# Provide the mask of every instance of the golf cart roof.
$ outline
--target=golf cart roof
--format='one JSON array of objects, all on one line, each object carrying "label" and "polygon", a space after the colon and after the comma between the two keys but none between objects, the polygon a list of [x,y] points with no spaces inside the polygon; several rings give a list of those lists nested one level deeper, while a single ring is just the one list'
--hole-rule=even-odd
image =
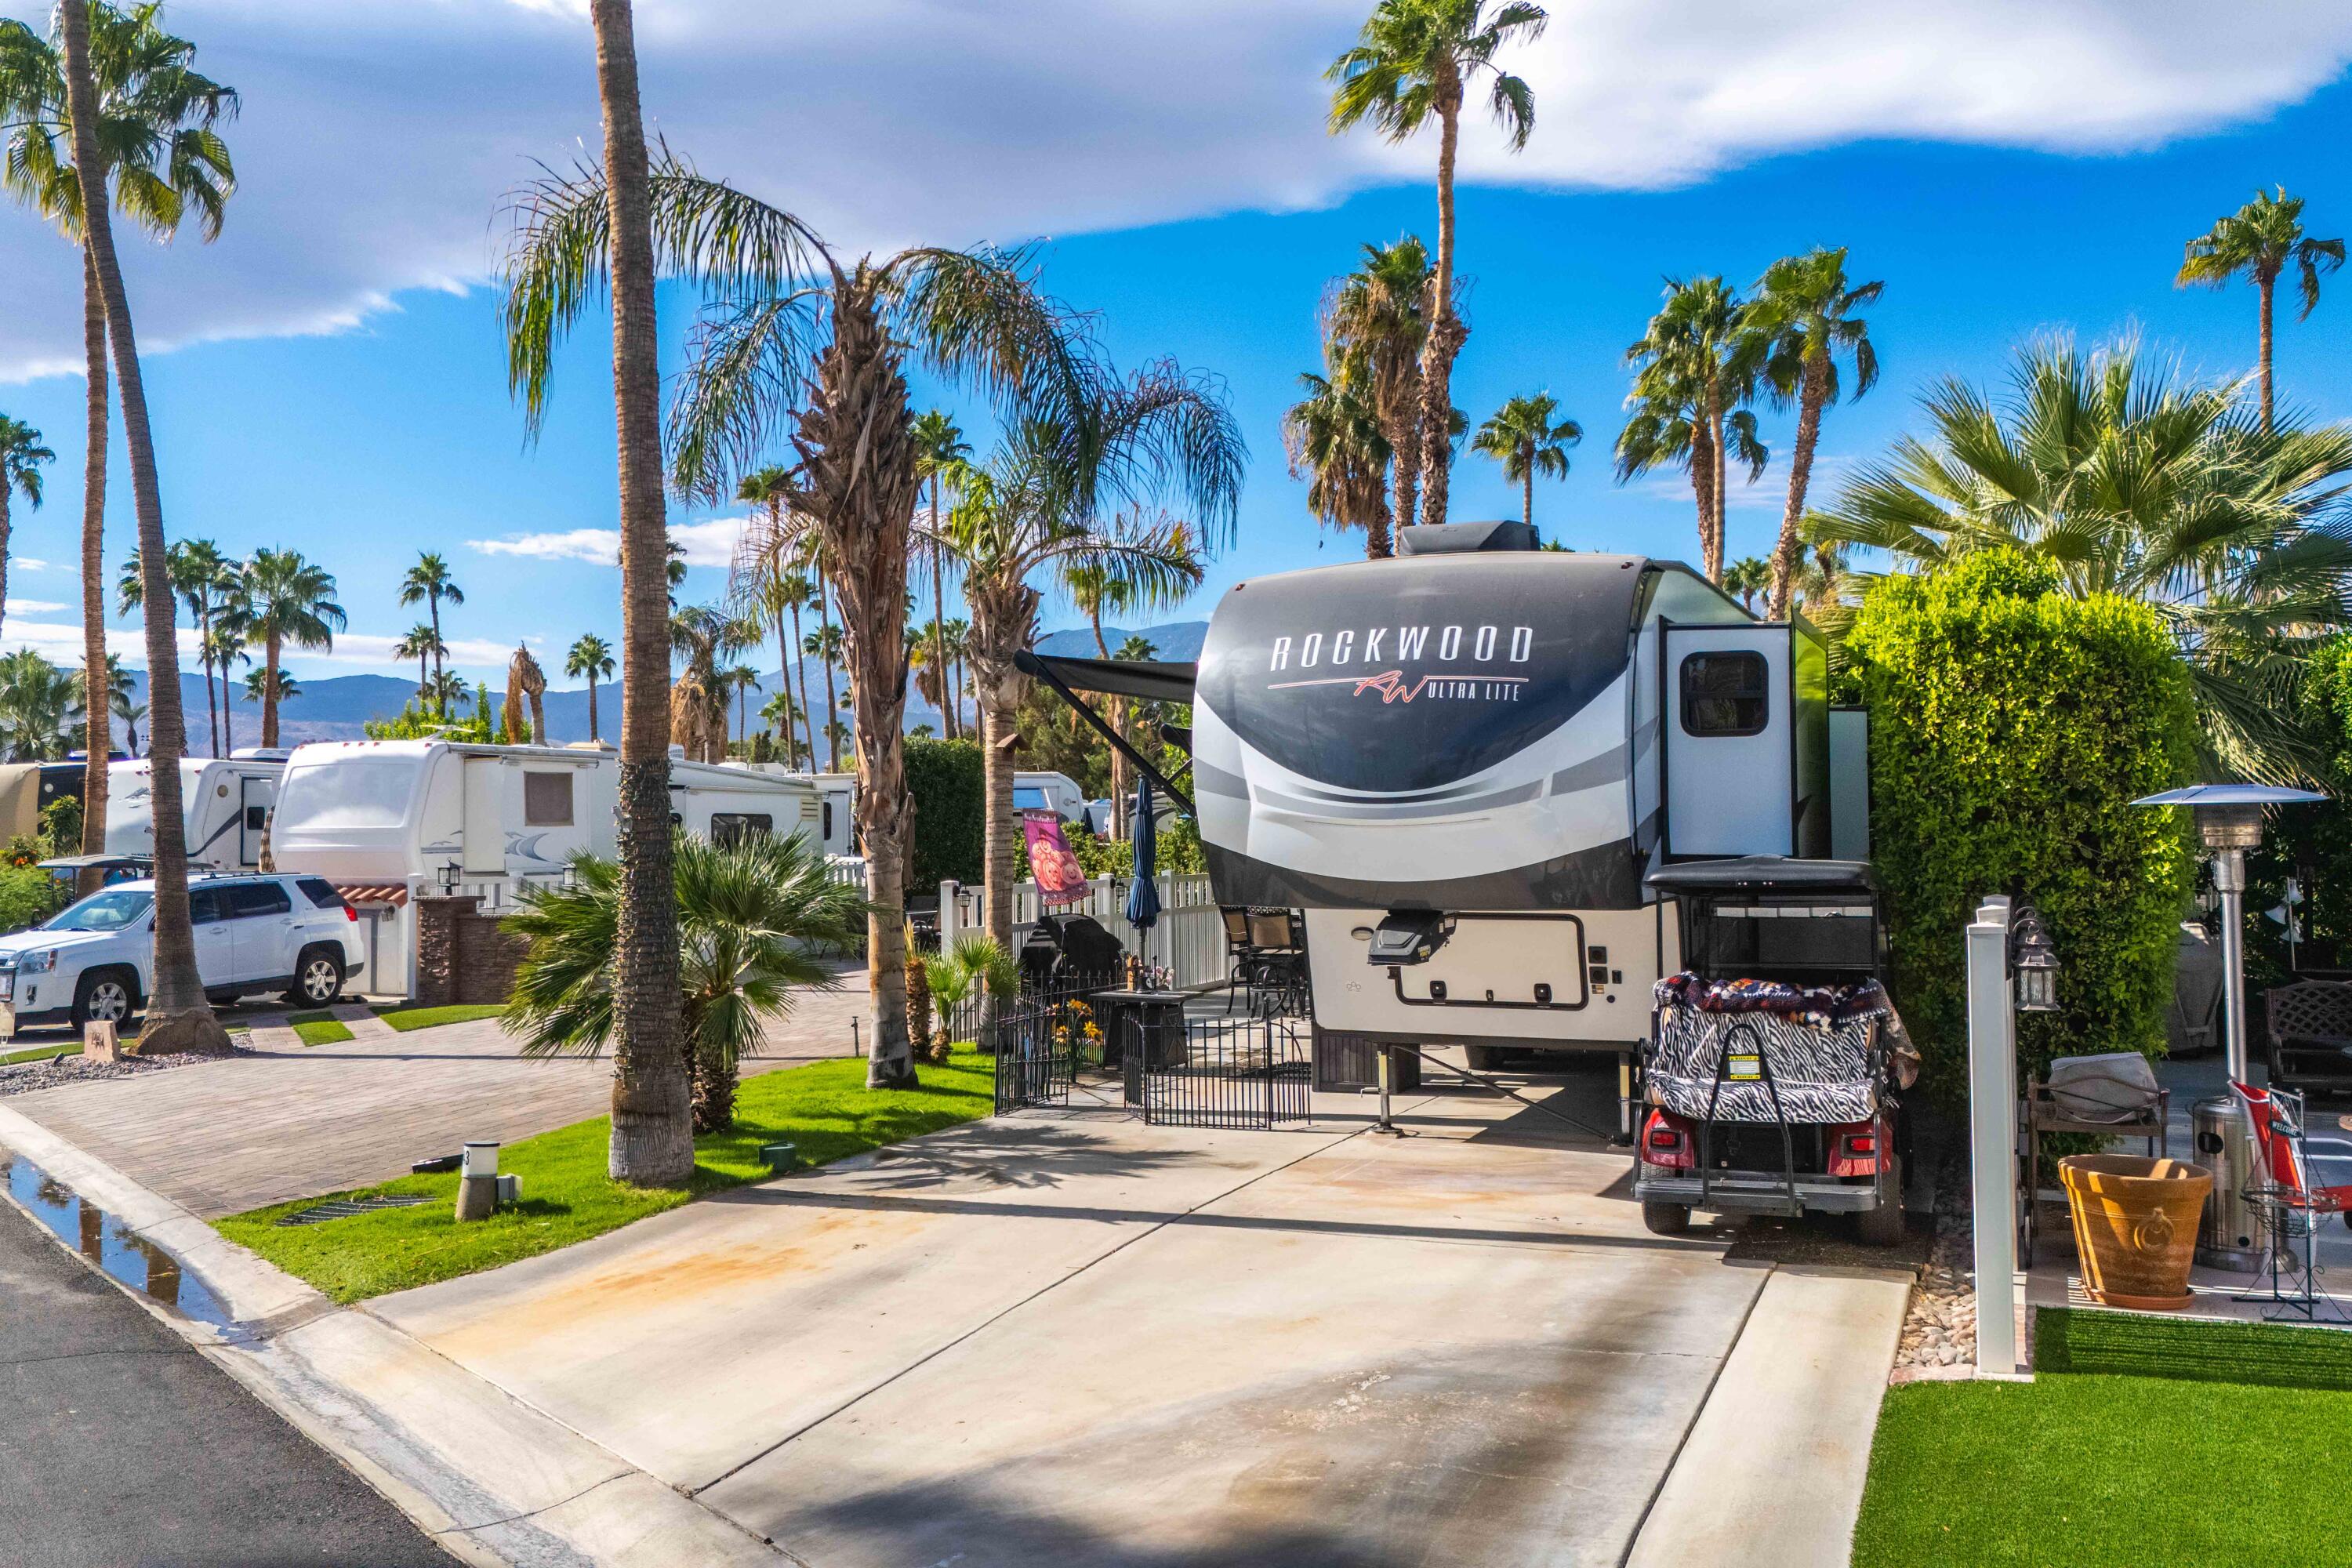
[{"label": "golf cart roof", "polygon": [[152,874],[152,857],[119,854],[92,854],[47,858],[37,863],[41,868],[74,872],[89,869],[111,872],[127,870],[135,872],[143,877]]},{"label": "golf cart roof", "polygon": [[1798,858],[1774,856],[1752,856],[1686,862],[1664,867],[1649,874],[1646,885],[1668,894],[1738,891],[1874,891],[1876,884],[1866,862]]}]

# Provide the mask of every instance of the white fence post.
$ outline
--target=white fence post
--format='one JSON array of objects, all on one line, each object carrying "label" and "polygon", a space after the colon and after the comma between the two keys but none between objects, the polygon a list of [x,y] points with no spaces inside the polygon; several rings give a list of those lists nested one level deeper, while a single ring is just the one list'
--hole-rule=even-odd
[{"label": "white fence post", "polygon": [[938,885],[939,907],[938,926],[940,945],[941,953],[951,952],[960,935],[960,885],[954,880],[944,880]]},{"label": "white fence post", "polygon": [[2013,989],[2009,969],[2010,900],[1995,896],[1985,900],[1966,932],[1966,959],[1976,1311],[1976,1363],[1978,1377],[2015,1378],[2021,1370],[2017,1278],[2017,1124]]}]

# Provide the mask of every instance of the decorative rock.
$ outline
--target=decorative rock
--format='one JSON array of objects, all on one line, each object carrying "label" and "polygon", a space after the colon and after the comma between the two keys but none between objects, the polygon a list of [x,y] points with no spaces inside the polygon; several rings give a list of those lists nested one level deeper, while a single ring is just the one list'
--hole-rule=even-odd
[{"label": "decorative rock", "polygon": [[111,1064],[120,1060],[119,1042],[117,1026],[111,1020],[91,1020],[84,1027],[82,1057],[84,1060],[96,1064]]}]

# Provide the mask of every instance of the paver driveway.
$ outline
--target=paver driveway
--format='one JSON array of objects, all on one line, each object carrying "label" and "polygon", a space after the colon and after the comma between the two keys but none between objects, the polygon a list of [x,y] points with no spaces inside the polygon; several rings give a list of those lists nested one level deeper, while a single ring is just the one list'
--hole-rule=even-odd
[{"label": "paver driveway", "polygon": [[1726,1262],[1717,1238],[1664,1241],[1643,1231],[1622,1152],[1550,1137],[1496,1100],[1457,1090],[1407,1101],[1404,1140],[1370,1134],[1356,1100],[1328,1100],[1307,1131],[1210,1133],[1097,1115],[1000,1118],[919,1140],[854,1164],[709,1198],[562,1252],[373,1302],[365,1309],[817,1568],[1031,1565],[1610,1563],[1618,1562],[1769,1271]]}]

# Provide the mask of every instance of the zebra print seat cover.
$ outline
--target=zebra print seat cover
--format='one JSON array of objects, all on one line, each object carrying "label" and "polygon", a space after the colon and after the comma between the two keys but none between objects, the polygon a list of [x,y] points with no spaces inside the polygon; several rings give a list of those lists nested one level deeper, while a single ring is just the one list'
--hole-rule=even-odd
[{"label": "zebra print seat cover", "polygon": [[[1880,1076],[1875,1051],[1879,1018],[1864,1016],[1831,1026],[1812,1026],[1770,1012],[1716,1013],[1671,1004],[1657,1008],[1654,1040],[1645,1058],[1645,1077],[1652,1100],[1669,1111],[1693,1119],[1731,1122],[1838,1124],[1871,1120],[1879,1107]],[[1771,1081],[1727,1079],[1717,1089],[1717,1069],[1727,1051],[1760,1053],[1769,1065]],[[1776,1114],[1773,1093],[1777,1088],[1780,1110]]]}]

